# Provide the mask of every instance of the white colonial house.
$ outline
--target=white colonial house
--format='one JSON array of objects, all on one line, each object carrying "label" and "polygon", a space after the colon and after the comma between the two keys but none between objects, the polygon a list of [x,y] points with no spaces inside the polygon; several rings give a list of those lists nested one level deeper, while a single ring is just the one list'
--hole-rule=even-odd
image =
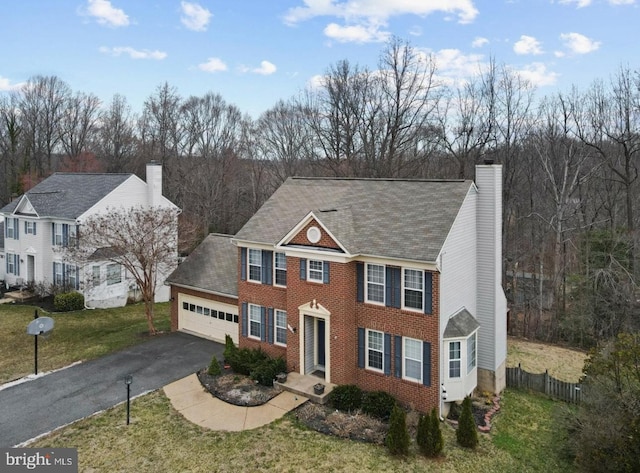
[{"label": "white colonial house", "polygon": [[[4,248],[0,263],[6,286],[25,286],[31,284],[55,285],[77,290],[85,295],[85,304],[89,307],[116,307],[125,305],[129,297],[139,297],[138,288],[131,276],[121,265],[100,258],[101,253],[108,249],[98,249],[92,259],[81,264],[66,260],[64,248],[82,244],[82,222],[92,216],[114,209],[149,207],[172,208],[176,210],[176,220],[179,208],[162,195],[162,165],[152,162],[146,166],[146,183],[134,174],[106,173],[55,173],[0,210],[0,214],[4,217]],[[158,275],[158,286],[156,290],[156,301],[169,301],[169,290],[163,283],[168,274]],[[175,242],[177,255],[177,221]]]}]

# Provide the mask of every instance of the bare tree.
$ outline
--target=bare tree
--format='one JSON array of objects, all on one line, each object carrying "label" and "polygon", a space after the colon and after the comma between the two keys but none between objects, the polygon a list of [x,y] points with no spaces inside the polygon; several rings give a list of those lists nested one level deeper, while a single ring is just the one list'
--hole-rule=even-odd
[{"label": "bare tree", "polygon": [[4,203],[8,203],[12,195],[20,193],[19,178],[19,173],[24,155],[24,149],[23,132],[18,105],[18,97],[15,93],[8,96],[0,97],[0,156],[2,160],[2,176],[0,192],[0,200]]},{"label": "bare tree", "polygon": [[79,92],[73,96],[68,98],[64,105],[59,124],[60,130],[60,139],[64,153],[70,158],[76,158],[83,152],[88,151],[87,147],[94,140],[100,104],[100,101],[96,95]]},{"label": "bare tree", "polygon": [[157,334],[154,322],[154,302],[157,288],[164,283],[164,278],[177,266],[177,225],[178,211],[173,208],[156,207],[152,208],[135,207],[129,208],[111,209],[103,213],[92,216],[80,223],[80,246],[66,248],[70,260],[79,263],[85,263],[97,257],[102,261],[108,261],[119,264],[132,276],[140,290],[145,307],[145,312],[150,334]]},{"label": "bare tree", "polygon": [[107,171],[119,173],[134,170],[134,160],[136,152],[137,141],[135,133],[135,119],[124,95],[115,94],[107,109],[101,112],[98,123],[97,143],[96,147],[98,156],[106,165]]}]

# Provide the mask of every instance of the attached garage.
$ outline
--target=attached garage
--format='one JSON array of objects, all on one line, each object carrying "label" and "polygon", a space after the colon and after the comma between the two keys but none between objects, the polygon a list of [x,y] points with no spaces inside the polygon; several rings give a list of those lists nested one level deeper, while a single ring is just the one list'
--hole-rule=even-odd
[{"label": "attached garage", "polygon": [[238,250],[231,241],[232,235],[209,234],[202,242],[176,269],[167,279],[166,284],[171,286],[171,320],[172,330],[180,330],[224,343],[226,334],[230,335],[234,342],[238,345],[239,333],[237,283],[238,265]]},{"label": "attached garage", "polygon": [[178,293],[178,330],[182,330],[223,343],[225,342],[225,335],[230,335],[234,342],[238,344],[239,329],[238,318],[238,308],[236,306],[189,295],[182,293]]}]

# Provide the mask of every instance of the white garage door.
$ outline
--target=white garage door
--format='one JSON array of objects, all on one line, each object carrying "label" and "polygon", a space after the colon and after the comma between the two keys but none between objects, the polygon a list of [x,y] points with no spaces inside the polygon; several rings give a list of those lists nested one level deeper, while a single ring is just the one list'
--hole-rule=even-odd
[{"label": "white garage door", "polygon": [[238,344],[239,333],[238,314],[238,310],[237,306],[209,300],[189,295],[179,294],[178,299],[179,304],[178,319],[178,326],[179,330],[184,330],[224,343],[226,334],[230,335],[235,343]]}]

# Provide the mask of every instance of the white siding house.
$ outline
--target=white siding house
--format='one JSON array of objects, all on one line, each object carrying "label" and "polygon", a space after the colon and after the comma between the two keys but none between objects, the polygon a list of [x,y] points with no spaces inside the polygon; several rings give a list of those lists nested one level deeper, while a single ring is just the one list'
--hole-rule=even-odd
[{"label": "white siding house", "polygon": [[[21,286],[27,284],[62,285],[83,293],[88,307],[113,307],[125,305],[129,295],[134,296],[137,288],[131,277],[119,265],[98,259],[87,263],[79,264],[64,260],[64,247],[82,244],[82,222],[88,218],[111,209],[146,207],[178,208],[162,195],[162,166],[150,162],[147,166],[147,182],[132,174],[55,173],[0,210],[0,214],[4,217],[4,250],[0,258],[4,258],[4,281],[7,286]],[[158,277],[156,301],[168,301],[169,289],[162,284],[170,271]],[[177,253],[177,219],[175,226]]]}]

